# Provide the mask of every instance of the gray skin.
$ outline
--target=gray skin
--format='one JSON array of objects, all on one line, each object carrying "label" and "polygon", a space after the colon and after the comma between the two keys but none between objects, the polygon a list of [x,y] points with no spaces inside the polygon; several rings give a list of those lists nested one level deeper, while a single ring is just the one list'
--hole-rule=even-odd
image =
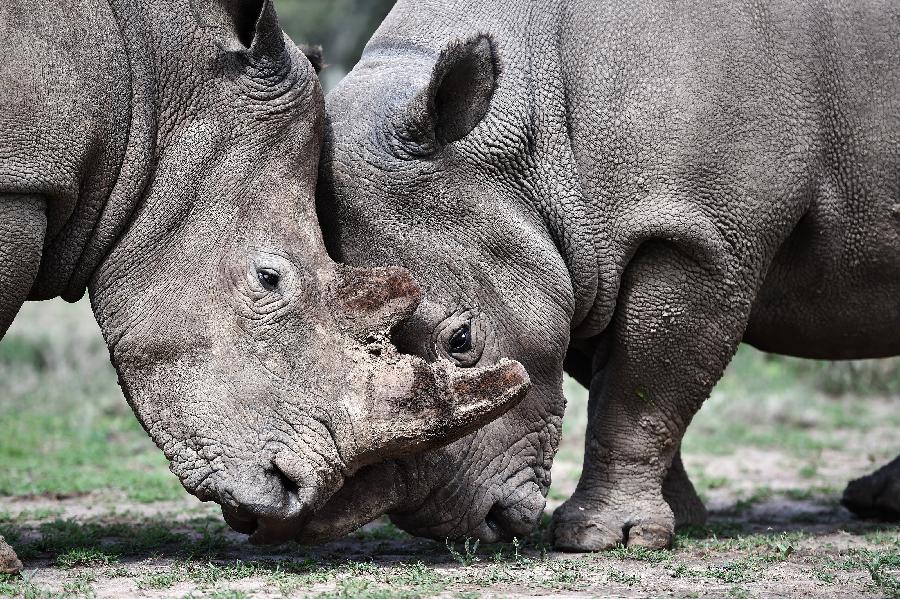
[{"label": "gray skin", "polygon": [[[683,469],[679,453],[683,433],[742,341],[771,352],[824,359],[871,358],[900,354],[900,7],[882,2],[665,2],[400,0],[367,47],[362,60],[329,96],[317,207],[331,255],[355,265],[398,264],[408,268],[427,294],[413,317],[394,333],[400,348],[426,358],[449,357],[464,366],[484,366],[506,355],[524,364],[534,386],[521,404],[480,431],[445,448],[370,468],[348,482],[303,533],[308,540],[330,539],[383,512],[412,533],[438,538],[474,535],[488,542],[526,533],[536,525],[544,506],[564,408],[561,380],[565,370],[591,390],[583,475],[573,496],[554,512],[552,529],[558,549],[599,550],[622,544],[659,548],[670,545],[676,523],[702,523],[706,513]],[[846,496],[847,504],[880,515],[898,515],[899,461]],[[447,347],[451,332],[467,322],[473,330],[473,349],[454,353]]]},{"label": "gray skin", "polygon": [[[187,490],[202,499],[221,502],[227,522],[259,542],[278,542],[342,485],[343,480],[367,464],[452,441],[501,413],[523,397],[529,381],[521,365],[509,361],[475,372],[399,354],[386,338],[392,327],[415,310],[422,292],[403,269],[341,267],[328,258],[316,220],[314,200],[325,101],[313,66],[281,30],[270,0],[82,0],[0,5],[0,38],[5,41],[0,75],[0,337],[24,301],[60,297],[75,302],[87,289],[127,400]],[[0,561],[17,570],[7,547],[0,542]]]}]

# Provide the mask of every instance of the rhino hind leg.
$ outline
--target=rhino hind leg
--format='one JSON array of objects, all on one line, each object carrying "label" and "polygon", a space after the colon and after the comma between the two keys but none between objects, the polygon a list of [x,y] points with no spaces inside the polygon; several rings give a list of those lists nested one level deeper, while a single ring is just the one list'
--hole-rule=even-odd
[{"label": "rhino hind leg", "polygon": [[23,566],[12,547],[7,544],[2,536],[0,536],[0,574],[17,574],[22,570]]},{"label": "rhino hind leg", "polygon": [[21,306],[27,298],[39,269],[46,229],[45,201],[40,197],[8,194],[0,194],[0,338],[2,338]]},{"label": "rhino hind leg", "polygon": [[861,517],[892,521],[900,521],[900,455],[891,462],[870,474],[852,481],[848,484],[843,494],[841,502],[846,507]]},{"label": "rhino hind leg", "polygon": [[674,513],[676,528],[705,525],[708,513],[703,501],[699,497],[684,468],[679,450],[675,455],[669,470],[663,482],[662,490],[664,499]]}]

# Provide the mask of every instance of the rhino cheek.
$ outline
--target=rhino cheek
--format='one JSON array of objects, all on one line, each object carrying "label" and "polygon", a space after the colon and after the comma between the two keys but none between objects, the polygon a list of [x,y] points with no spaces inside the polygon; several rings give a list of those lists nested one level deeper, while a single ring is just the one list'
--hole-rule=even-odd
[{"label": "rhino cheek", "polygon": [[506,415],[472,434],[444,448],[422,454],[406,469],[417,474],[406,489],[407,497],[391,515],[392,520],[401,528],[413,534],[436,539],[474,537],[488,543],[522,536],[539,524],[550,482],[550,466],[559,441],[561,417],[540,411],[540,407],[562,401],[561,392],[539,384],[521,404]]}]

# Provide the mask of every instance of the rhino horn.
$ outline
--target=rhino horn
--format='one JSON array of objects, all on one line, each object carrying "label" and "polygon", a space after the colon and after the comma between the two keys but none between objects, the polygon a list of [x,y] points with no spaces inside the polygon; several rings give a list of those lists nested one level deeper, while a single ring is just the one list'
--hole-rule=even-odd
[{"label": "rhino horn", "polygon": [[480,368],[460,368],[445,359],[431,364],[415,356],[398,354],[389,368],[380,369],[374,380],[368,408],[362,416],[363,427],[357,439],[357,454],[352,464],[354,469],[386,459],[399,457],[448,444],[489,423],[519,403],[530,389],[530,379],[523,366],[515,361],[504,359],[491,366]]}]

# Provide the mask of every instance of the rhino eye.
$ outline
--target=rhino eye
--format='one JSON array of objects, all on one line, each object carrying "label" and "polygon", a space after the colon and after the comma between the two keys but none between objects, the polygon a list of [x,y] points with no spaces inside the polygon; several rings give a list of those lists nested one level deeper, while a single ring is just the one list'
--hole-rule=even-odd
[{"label": "rhino eye", "polygon": [[257,268],[257,277],[261,285],[268,291],[275,291],[278,287],[281,278],[279,273],[275,270],[270,268]]},{"label": "rhino eye", "polygon": [[471,332],[469,324],[465,324],[456,331],[453,334],[448,341],[448,345],[449,353],[454,354],[461,354],[470,351],[472,347],[471,338]]}]

